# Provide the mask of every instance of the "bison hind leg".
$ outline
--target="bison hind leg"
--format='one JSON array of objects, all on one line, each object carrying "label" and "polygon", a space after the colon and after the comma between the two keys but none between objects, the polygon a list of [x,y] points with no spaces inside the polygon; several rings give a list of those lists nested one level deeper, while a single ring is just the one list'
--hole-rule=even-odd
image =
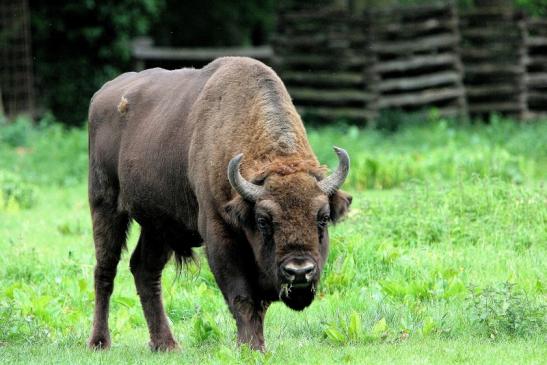
[{"label": "bison hind leg", "polygon": [[108,325],[109,309],[110,297],[113,291],[115,277],[117,269],[117,265],[120,259],[122,249],[125,245],[126,239],[126,234],[129,224],[129,219],[127,215],[123,213],[118,213],[110,207],[103,206],[92,206],[93,231],[96,253],[96,264],[94,272],[95,302],[94,316],[92,333],[87,345],[92,349],[106,349],[110,347],[111,343]]},{"label": "bison hind leg", "polygon": [[172,333],[167,319],[162,300],[161,279],[163,268],[171,256],[172,251],[163,241],[162,231],[153,226],[141,225],[141,234],[136,247],[130,259],[130,266],[135,282],[136,286],[150,334],[150,348],[154,351],[169,351],[178,349],[178,345]]}]

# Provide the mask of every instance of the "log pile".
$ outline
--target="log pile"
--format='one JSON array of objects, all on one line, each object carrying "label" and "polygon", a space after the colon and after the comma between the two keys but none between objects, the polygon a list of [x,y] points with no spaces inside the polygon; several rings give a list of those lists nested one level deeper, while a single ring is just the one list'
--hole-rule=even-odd
[{"label": "log pile", "polygon": [[314,114],[330,119],[344,118],[368,121],[377,117],[384,108],[411,111],[434,107],[447,116],[462,115],[483,116],[492,112],[523,118],[547,115],[547,20],[526,17],[522,12],[516,11],[509,0],[476,0],[472,7],[459,11],[454,2],[399,6],[354,12],[347,8],[331,8],[327,5],[286,9],[280,11],[278,31],[274,43],[274,66],[285,81],[297,106],[305,113]]},{"label": "log pile", "polygon": [[522,118],[526,116],[527,111],[525,75],[526,70],[525,61],[526,52],[525,41],[525,23],[521,13],[515,12],[511,5],[505,5],[495,1],[480,2],[471,10],[461,14],[460,26],[462,37],[462,59],[464,66],[464,80],[469,110],[472,115],[481,115],[495,112]]},{"label": "log pile", "polygon": [[378,75],[378,108],[383,109],[399,109],[407,111],[421,110],[427,107],[436,107],[443,116],[466,115],[466,103],[462,77],[462,68],[459,52],[459,34],[457,14],[452,3],[418,5],[402,7],[393,7],[376,11],[372,13],[374,40],[372,47],[377,59],[374,72]]},{"label": "log pile", "polygon": [[309,7],[287,12],[280,12],[277,35],[273,41],[275,60],[274,66],[280,74],[300,112],[324,119],[333,119],[346,118],[366,121],[375,117],[376,93],[374,87],[374,77],[371,72],[375,57],[370,51],[365,19],[351,14],[346,10],[331,8],[314,9]]},{"label": "log pile", "polygon": [[529,117],[533,118],[541,116],[547,116],[547,19],[530,19],[527,23],[527,28],[526,47],[527,51],[526,60],[526,73],[527,101]]}]

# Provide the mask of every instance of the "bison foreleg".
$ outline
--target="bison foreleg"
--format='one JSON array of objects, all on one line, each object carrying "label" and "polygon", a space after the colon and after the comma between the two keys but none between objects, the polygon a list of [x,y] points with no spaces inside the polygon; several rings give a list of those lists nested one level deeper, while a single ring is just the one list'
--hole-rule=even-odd
[{"label": "bison foreleg", "polygon": [[150,336],[150,346],[153,351],[168,351],[177,349],[178,345],[171,332],[162,302],[161,291],[161,277],[162,271],[172,252],[161,242],[154,242],[154,236],[143,228],[136,248],[130,260],[130,264],[149,330]]},{"label": "bison foreleg", "polygon": [[265,351],[263,331],[263,323],[267,308],[269,303],[264,302],[253,290],[252,280],[256,280],[256,275],[249,274],[249,270],[254,264],[252,253],[246,254],[244,245],[240,246],[236,240],[227,232],[222,224],[215,221],[208,221],[207,228],[206,251],[209,264],[219,287],[236,321],[238,332],[238,344],[248,344],[253,350]]},{"label": "bison foreleg", "polygon": [[269,303],[261,301],[257,302],[247,297],[238,296],[232,300],[231,310],[236,320],[238,331],[238,344],[248,344],[253,349],[263,351],[265,350],[263,331],[263,323],[267,308]]}]

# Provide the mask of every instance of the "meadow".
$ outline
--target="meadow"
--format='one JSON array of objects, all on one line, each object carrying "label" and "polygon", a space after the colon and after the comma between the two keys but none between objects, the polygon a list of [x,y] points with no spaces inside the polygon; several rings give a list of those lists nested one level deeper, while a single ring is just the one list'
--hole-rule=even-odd
[{"label": "meadow", "polygon": [[[493,116],[488,123],[458,123],[432,115],[427,121],[405,124],[394,133],[343,125],[309,128],[309,138],[320,160],[333,168],[337,160],[331,148],[333,144],[346,148],[352,157],[352,171],[344,188],[355,197],[348,219],[331,229],[331,251],[316,301],[305,312],[293,312],[279,303],[271,305],[266,318],[265,332],[267,351],[264,355],[236,345],[235,326],[200,249],[197,263],[189,264],[178,278],[171,263],[163,276],[165,306],[182,350],[176,353],[154,354],[148,350],[148,333],[128,265],[129,253],[125,253],[116,278],[110,322],[113,346],[108,352],[92,352],[85,347],[92,321],[94,252],[87,199],[87,135],[85,129],[64,129],[47,118],[35,127],[23,119],[0,127],[0,362],[5,364],[186,363],[190,364],[249,363],[259,364],[418,363],[542,364],[547,357],[547,122],[520,123]],[[135,223],[130,233],[129,252],[135,246],[139,228]]]}]

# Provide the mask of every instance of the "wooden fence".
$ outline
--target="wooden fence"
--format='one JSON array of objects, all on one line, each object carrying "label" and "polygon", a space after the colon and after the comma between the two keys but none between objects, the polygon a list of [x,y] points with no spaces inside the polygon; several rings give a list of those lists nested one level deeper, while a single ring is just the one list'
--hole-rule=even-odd
[{"label": "wooden fence", "polygon": [[274,66],[285,81],[298,108],[305,113],[314,114],[328,118],[342,117],[366,121],[376,118],[380,110],[391,109],[414,111],[435,106],[445,116],[464,115],[480,116],[493,112],[524,118],[547,115],[547,19],[529,19],[521,12],[516,11],[504,0],[480,1],[470,10],[460,12],[453,2],[387,8],[355,14],[347,9],[301,8],[280,11],[277,35],[274,42]]},{"label": "wooden fence", "polygon": [[163,62],[189,63],[195,67],[202,66],[219,57],[228,56],[238,56],[255,58],[270,64],[273,56],[272,48],[268,46],[256,47],[234,47],[212,48],[178,48],[155,46],[152,39],[147,37],[140,37],[133,40],[132,49],[132,55],[136,62],[135,69],[141,70],[151,63],[157,64]]},{"label": "wooden fence", "polygon": [[187,49],[155,47],[150,41],[136,41],[132,52],[140,69],[148,62],[159,64],[164,61],[176,61],[181,65],[200,66],[219,56],[244,55],[261,59],[275,68],[287,86],[296,106],[302,113],[326,119],[346,118],[364,122],[373,121],[385,110],[419,111],[435,107],[444,116],[482,116],[489,113],[501,113],[523,119],[547,115],[547,19],[528,19],[526,15],[513,9],[507,0],[477,0],[470,10],[459,11],[454,2],[401,6],[355,12],[343,7],[297,5],[279,10],[277,30],[272,41],[272,47],[246,48]]},{"label": "wooden fence", "polygon": [[33,115],[34,111],[33,66],[31,50],[30,16],[27,0],[14,0],[10,1],[0,1],[0,117],[4,114],[11,117],[21,113]]},{"label": "wooden fence", "polygon": [[313,10],[305,9],[283,13],[279,18],[279,31],[273,41],[275,58],[274,66],[284,80],[295,103],[303,113],[310,114],[329,119],[344,117],[351,118],[374,118],[377,99],[375,88],[376,79],[371,69],[375,62],[373,54],[367,47],[370,41],[367,37],[366,23],[362,17],[356,17],[346,11],[334,9]]},{"label": "wooden fence", "polygon": [[547,116],[547,19],[530,19],[527,23],[527,35],[526,40],[527,56],[525,60],[526,68],[525,81],[527,92],[527,104],[529,117]]},{"label": "wooden fence", "polygon": [[374,41],[371,46],[375,56],[374,72],[379,80],[377,89],[378,95],[378,108],[383,109],[391,109],[414,110],[426,107],[435,107],[444,115],[465,115],[467,110],[464,89],[462,81],[462,67],[459,54],[459,35],[457,14],[454,7],[449,4],[435,4],[403,7],[395,7],[372,12],[371,17],[373,29],[372,33]]},{"label": "wooden fence", "polygon": [[523,14],[516,12],[508,5],[486,3],[486,5],[478,5],[470,11],[461,14],[462,52],[462,59],[464,66],[464,81],[470,112],[474,115],[486,114],[494,111],[522,118],[527,115],[527,93],[525,79],[526,68],[525,64],[526,52],[526,25]]}]

